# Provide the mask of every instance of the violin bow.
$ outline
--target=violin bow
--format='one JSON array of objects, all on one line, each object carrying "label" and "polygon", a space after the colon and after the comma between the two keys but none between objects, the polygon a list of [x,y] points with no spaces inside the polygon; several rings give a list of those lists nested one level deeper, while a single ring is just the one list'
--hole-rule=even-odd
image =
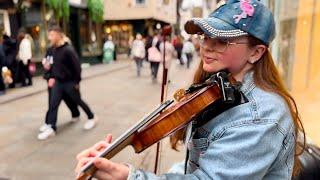
[{"label": "violin bow", "polygon": [[[166,37],[171,34],[172,30],[172,27],[170,25],[164,26],[161,33],[163,37],[163,70],[162,81],[161,92],[161,96],[160,100],[162,104],[165,101],[167,92],[168,74],[168,68],[166,68],[166,61],[165,57],[166,53]],[[157,174],[159,170],[160,166],[161,146],[161,142],[160,140],[157,144],[156,149],[156,156],[155,160],[154,173]]]}]

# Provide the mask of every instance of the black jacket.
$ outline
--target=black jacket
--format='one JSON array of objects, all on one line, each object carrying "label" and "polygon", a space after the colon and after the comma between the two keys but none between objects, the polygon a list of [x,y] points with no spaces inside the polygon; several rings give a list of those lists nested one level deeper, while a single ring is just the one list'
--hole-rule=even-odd
[{"label": "black jacket", "polygon": [[72,46],[66,43],[63,45],[52,49],[53,63],[51,70],[51,77],[55,78],[57,81],[64,82],[74,82],[79,83],[81,80],[81,68],[79,60],[77,54]]}]

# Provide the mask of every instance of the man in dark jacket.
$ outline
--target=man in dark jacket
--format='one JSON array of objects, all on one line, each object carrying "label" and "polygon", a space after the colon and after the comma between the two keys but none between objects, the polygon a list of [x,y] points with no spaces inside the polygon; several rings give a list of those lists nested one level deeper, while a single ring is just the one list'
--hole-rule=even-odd
[{"label": "man in dark jacket", "polygon": [[13,81],[10,85],[9,83],[9,88],[14,88],[15,86],[16,81],[17,83],[18,78],[17,78],[19,74],[18,71],[17,65],[18,65],[16,58],[17,54],[17,44],[16,40],[15,40],[10,37],[6,35],[3,35],[3,48],[5,55],[5,64],[12,73],[12,77]]},{"label": "man in dark jacket", "polygon": [[[53,47],[51,47],[47,49],[45,57],[42,62],[43,66],[45,70],[43,77],[45,80],[49,81],[49,79],[53,77],[52,74],[52,67],[51,69],[53,62]],[[72,115],[72,119],[71,120],[72,122],[76,122],[80,120],[80,112],[78,108],[78,105],[65,93],[63,93],[62,98],[65,103],[70,110]],[[51,127],[48,120],[49,118],[49,108],[51,100],[51,91],[52,87],[48,87],[48,110],[45,117],[45,123],[39,128],[40,132],[44,132],[48,127]]]},{"label": "man in dark jacket", "polygon": [[84,126],[84,129],[88,130],[93,128],[95,125],[97,120],[92,112],[88,106],[81,98],[79,86],[81,79],[81,68],[78,56],[72,46],[65,42],[61,29],[57,26],[54,26],[49,29],[48,37],[53,47],[53,52],[52,77],[48,81],[48,86],[52,88],[51,91],[51,97],[48,114],[48,121],[49,127],[38,135],[38,140],[43,140],[55,135],[56,130],[57,114],[60,103],[64,94],[68,96],[87,113],[88,119]]}]

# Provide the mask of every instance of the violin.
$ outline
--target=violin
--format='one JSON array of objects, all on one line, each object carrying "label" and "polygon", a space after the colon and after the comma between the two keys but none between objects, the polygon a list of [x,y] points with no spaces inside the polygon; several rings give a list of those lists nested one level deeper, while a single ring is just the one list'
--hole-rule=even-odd
[{"label": "violin", "polygon": [[[174,97],[176,101],[172,100],[169,100],[161,104],[158,108],[154,109],[151,113],[144,117],[118,138],[107,148],[95,157],[103,157],[109,159],[111,158],[127,146],[131,145],[136,153],[139,153],[180,129],[186,127],[196,115],[200,113],[211,104],[221,99],[226,102],[230,102],[234,101],[234,92],[238,87],[232,77],[225,72],[218,72],[212,76],[202,84],[193,85],[186,90],[179,90],[175,93]],[[77,178],[79,180],[85,180],[91,178],[97,169],[93,164],[93,160],[82,167]]]}]

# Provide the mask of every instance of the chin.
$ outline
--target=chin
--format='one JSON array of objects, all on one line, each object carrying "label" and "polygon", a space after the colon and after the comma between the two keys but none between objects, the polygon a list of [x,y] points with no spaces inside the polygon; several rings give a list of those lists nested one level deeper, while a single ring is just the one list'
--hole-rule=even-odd
[{"label": "chin", "polygon": [[214,73],[224,69],[225,68],[220,68],[216,66],[213,67],[212,65],[204,64],[203,65],[203,70],[206,72],[210,73]]}]

